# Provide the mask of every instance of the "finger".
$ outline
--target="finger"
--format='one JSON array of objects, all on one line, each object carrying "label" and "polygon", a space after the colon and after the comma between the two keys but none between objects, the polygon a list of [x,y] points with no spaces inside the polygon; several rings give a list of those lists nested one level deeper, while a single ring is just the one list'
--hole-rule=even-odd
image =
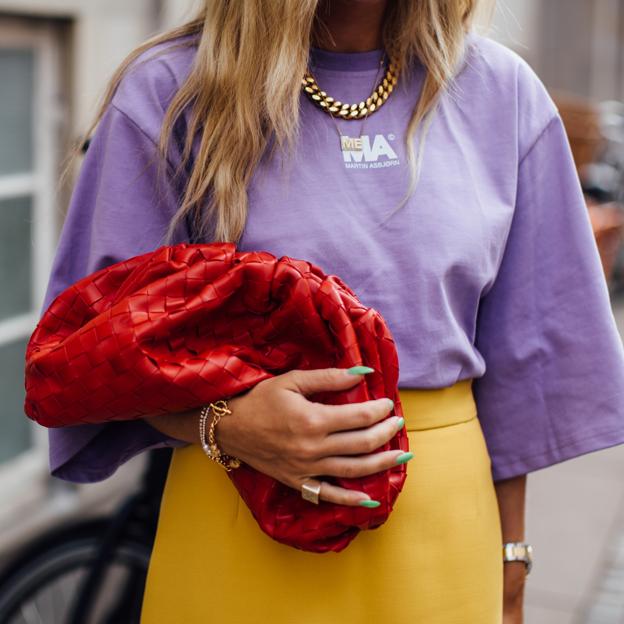
[{"label": "finger", "polygon": [[393,401],[387,397],[383,397],[361,402],[355,402],[339,405],[313,403],[315,411],[318,415],[322,430],[329,434],[335,432],[366,428],[375,424],[386,417],[394,407]]},{"label": "finger", "polygon": [[293,369],[282,375],[284,383],[291,389],[305,396],[318,392],[327,391],[348,389],[362,380],[364,374],[354,374],[348,373],[349,369],[331,367],[333,368],[326,368],[305,370],[301,369]]},{"label": "finger", "polygon": [[323,441],[318,444],[318,458],[330,456],[357,455],[371,453],[394,437],[403,425],[405,421],[400,417],[394,416],[385,419],[367,428],[345,432],[332,433],[325,437]]},{"label": "finger", "polygon": [[370,496],[360,491],[351,490],[334,485],[324,481],[322,481],[319,496],[320,499],[337,504],[352,506],[360,506],[361,501],[371,500]]},{"label": "finger", "polygon": [[373,453],[357,457],[326,457],[313,464],[312,469],[318,474],[322,474],[346,478],[353,478],[360,477],[386,470],[397,465],[397,458],[403,458],[406,462],[413,457],[412,453],[407,454],[399,450],[392,450]]}]

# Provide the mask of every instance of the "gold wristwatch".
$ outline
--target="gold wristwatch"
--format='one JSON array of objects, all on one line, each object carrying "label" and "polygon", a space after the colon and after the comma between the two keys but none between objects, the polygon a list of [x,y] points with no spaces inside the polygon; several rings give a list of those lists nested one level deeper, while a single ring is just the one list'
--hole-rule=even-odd
[{"label": "gold wristwatch", "polygon": [[523,561],[525,564],[527,576],[530,573],[532,565],[532,558],[533,550],[530,544],[523,542],[510,542],[503,544],[503,562],[514,561]]}]

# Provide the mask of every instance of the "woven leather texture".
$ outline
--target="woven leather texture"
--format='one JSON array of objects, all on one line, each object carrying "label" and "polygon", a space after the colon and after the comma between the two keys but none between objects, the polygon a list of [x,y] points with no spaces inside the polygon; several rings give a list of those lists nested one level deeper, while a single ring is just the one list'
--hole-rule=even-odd
[{"label": "woven leather texture", "polygon": [[[325,274],[321,268],[305,260],[276,256],[264,251],[238,252],[234,243],[169,245],[109,266],[83,278],[58,295],[43,314],[27,345],[25,373],[25,414],[47,428],[132,419],[187,410],[239,394],[263,380],[293,370],[366,365],[376,369],[350,390],[318,392],[307,397],[311,400],[336,405],[388,396],[395,401],[394,414],[403,415],[398,392],[398,358],[392,334],[378,310],[362,305],[355,294],[338,276]],[[382,504],[374,509],[338,505],[321,500],[318,506],[302,499],[299,492],[242,462],[242,466],[227,473],[263,531],[277,541],[311,552],[341,551],[362,529],[374,529],[386,521],[402,488],[407,474],[405,464],[361,478],[322,477],[340,486],[364,491]],[[391,449],[409,450],[405,427],[375,452]]]}]

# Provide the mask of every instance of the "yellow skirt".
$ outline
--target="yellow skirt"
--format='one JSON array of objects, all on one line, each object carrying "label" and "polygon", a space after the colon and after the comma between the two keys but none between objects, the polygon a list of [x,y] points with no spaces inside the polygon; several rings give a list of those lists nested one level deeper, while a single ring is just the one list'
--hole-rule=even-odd
[{"label": "yellow skirt", "polygon": [[406,482],[387,521],[377,529],[361,531],[343,551],[318,554],[295,549],[271,539],[259,527],[222,467],[207,459],[198,444],[175,449],[162,500],[157,533],[146,584],[141,619],[142,624],[184,624],[228,622],[235,624],[370,624],[377,621],[392,624],[500,624],[502,620],[502,594],[503,572],[501,527],[490,462],[472,394],[471,379],[440,389],[399,389],[413,458],[408,462]]}]

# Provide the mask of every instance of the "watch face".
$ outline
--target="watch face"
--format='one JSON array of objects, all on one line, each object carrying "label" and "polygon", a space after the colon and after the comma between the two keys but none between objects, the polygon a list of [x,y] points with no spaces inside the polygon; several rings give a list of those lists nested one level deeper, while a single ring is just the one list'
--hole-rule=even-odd
[{"label": "watch face", "polygon": [[532,548],[530,544],[520,542],[504,543],[503,550],[503,559],[505,562],[510,561],[521,561],[525,563],[527,575],[530,571],[532,566]]}]

